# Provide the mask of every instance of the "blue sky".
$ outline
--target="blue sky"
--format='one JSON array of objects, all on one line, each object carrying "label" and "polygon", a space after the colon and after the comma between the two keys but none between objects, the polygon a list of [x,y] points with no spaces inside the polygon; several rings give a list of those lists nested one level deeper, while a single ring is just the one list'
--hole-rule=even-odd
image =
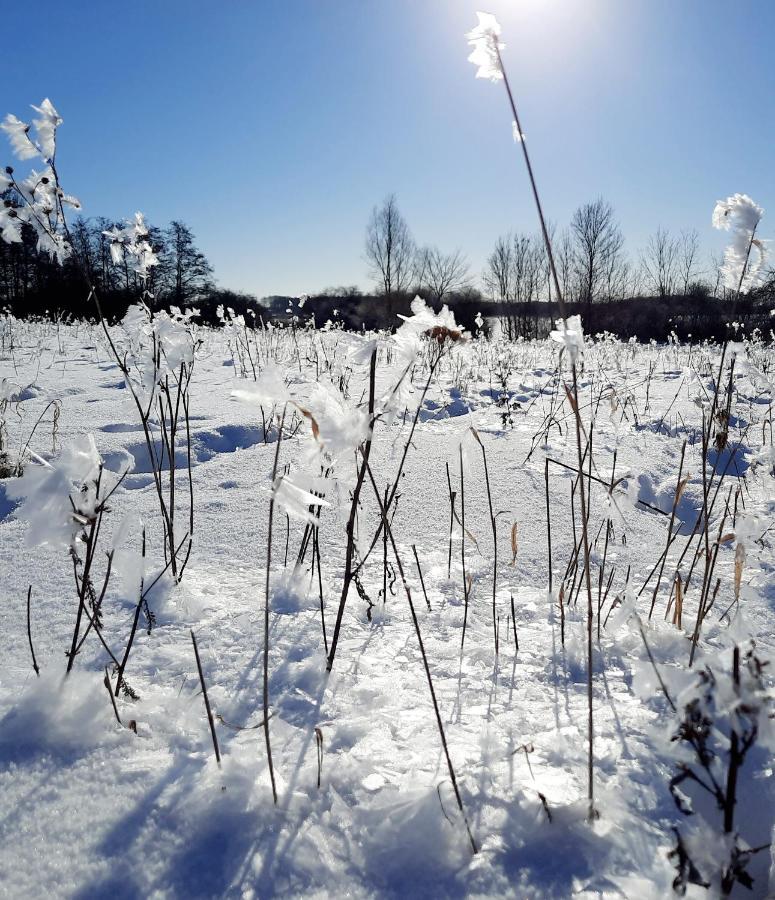
[{"label": "blue sky", "polygon": [[601,194],[614,205],[633,256],[657,227],[697,228],[708,251],[722,243],[709,226],[715,200],[741,190],[769,210],[761,232],[775,236],[775,121],[771,104],[775,78],[775,4],[769,0],[460,0],[135,0],[130,5],[96,0],[3,0],[4,65],[2,109],[26,118],[30,105],[49,95],[66,121],[60,133],[59,168],[65,188],[81,198],[86,215],[128,216],[138,208],[159,225],[177,217],[190,224],[222,285],[261,294],[309,292],[332,284],[369,284],[362,250],[365,225],[372,206],[393,191],[417,241],[465,251],[478,272],[498,234],[511,230],[535,231],[535,218],[502,86],[475,79],[463,33],[474,26],[477,7],[496,13],[504,27],[505,57],[548,216],[562,226],[578,205]]}]

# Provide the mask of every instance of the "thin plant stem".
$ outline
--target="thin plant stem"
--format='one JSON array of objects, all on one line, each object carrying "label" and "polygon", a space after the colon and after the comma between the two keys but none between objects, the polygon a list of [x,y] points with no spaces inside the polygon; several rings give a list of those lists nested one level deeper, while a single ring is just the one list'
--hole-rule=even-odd
[{"label": "thin plant stem", "polygon": [[32,585],[29,585],[27,596],[26,608],[27,628],[27,632],[33,667],[35,673],[39,678],[40,674],[40,670],[36,660],[31,631],[31,605]]},{"label": "thin plant stem", "polygon": [[478,854],[478,849],[465,812],[454,768],[449,751],[440,710],[435,691],[418,619],[408,583],[404,571],[392,531],[388,516],[375,480],[367,461],[365,464],[380,510],[384,527],[389,537],[409,606],[419,646],[437,723],[451,781],[459,810],[463,819],[473,854]]},{"label": "thin plant stem", "polygon": [[464,615],[461,640],[461,654],[463,650],[466,633],[468,614],[469,597],[465,557],[465,536],[466,532],[465,523],[465,501],[464,478],[462,443],[460,443],[459,449],[460,485],[461,507],[461,559],[464,603]]},{"label": "thin plant stem", "polygon": [[422,570],[417,552],[416,545],[412,543],[412,548],[417,568],[424,597],[428,611],[431,612],[432,610],[431,604],[428,597],[424,582]]},{"label": "thin plant stem", "polygon": [[201,686],[212,740],[215,757],[219,768],[221,767],[221,758],[214,720],[210,703],[200,657],[196,637],[192,628],[190,631]]},{"label": "thin plant stem", "polygon": [[686,446],[686,440],[684,440],[682,445],[678,476],[667,534],[667,542],[665,550],[662,556],[662,560],[653,593],[652,600],[649,612],[649,620],[651,619],[655,605],[667,558],[670,545],[672,541],[672,533],[678,505],[683,487],[682,484],[682,477]]},{"label": "thin plant stem", "polygon": [[352,498],[346,530],[347,540],[344,574],[342,589],[337,615],[329,649],[326,668],[329,674],[333,666],[345,607],[350,585],[354,576],[353,560],[355,552],[355,525],[358,506],[366,469],[371,451],[373,431],[375,422],[374,412],[375,406],[375,383],[377,351],[376,347],[371,355],[369,375],[369,398],[368,403],[369,429],[362,453],[362,460]]},{"label": "thin plant stem", "polygon": [[545,469],[544,473],[545,487],[545,499],[546,511],[547,533],[548,561],[548,586],[549,594],[552,595],[553,585],[552,541],[551,530],[550,501],[549,492],[549,458],[545,458]]},{"label": "thin plant stem", "polygon": [[272,551],[272,542],[274,511],[274,501],[280,449],[287,405],[284,405],[281,417],[275,451],[272,475],[272,484],[269,508],[265,589],[264,623],[263,660],[263,687],[264,733],[273,799],[276,806],[278,800],[272,756],[269,723],[270,714],[269,697],[269,635],[270,613],[270,586]]},{"label": "thin plant stem", "polygon": [[[578,403],[578,385],[575,359],[572,362],[573,394],[576,425],[584,554],[584,570],[588,600],[588,620],[587,624],[588,638],[588,738],[589,744],[588,775],[589,819],[595,818],[593,771],[593,720],[592,697],[592,592],[590,575],[588,531],[581,440],[582,428]],[[497,39],[493,43],[517,130],[541,228],[557,299],[559,304],[564,328],[567,316],[564,298],[561,290],[550,239],[524,135],[511,88],[505,68],[503,64]]]},{"label": "thin plant stem", "polygon": [[493,572],[492,595],[492,617],[495,653],[498,656],[498,639],[496,605],[497,575],[498,552],[497,539],[497,524],[493,506],[486,451],[477,431],[472,428],[472,432],[481,449],[483,462],[490,520],[493,540]]},{"label": "thin plant stem", "polygon": [[451,576],[451,567],[453,544],[453,533],[455,513],[454,506],[455,495],[452,490],[451,478],[450,475],[449,462],[445,462],[450,504],[450,520],[449,531],[448,554],[448,566],[447,579],[449,580]]}]

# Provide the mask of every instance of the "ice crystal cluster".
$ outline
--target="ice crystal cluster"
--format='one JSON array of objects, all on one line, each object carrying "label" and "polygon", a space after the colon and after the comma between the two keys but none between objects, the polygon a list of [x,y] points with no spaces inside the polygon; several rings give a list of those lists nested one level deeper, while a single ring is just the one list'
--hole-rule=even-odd
[{"label": "ice crystal cluster", "polygon": [[756,236],[757,228],[764,212],[747,194],[736,193],[726,199],[717,202],[712,215],[712,224],[715,229],[730,231],[732,240],[725,250],[723,263],[720,270],[725,287],[732,291],[746,293],[761,284],[764,273],[764,264],[766,260],[766,247],[764,242]]}]

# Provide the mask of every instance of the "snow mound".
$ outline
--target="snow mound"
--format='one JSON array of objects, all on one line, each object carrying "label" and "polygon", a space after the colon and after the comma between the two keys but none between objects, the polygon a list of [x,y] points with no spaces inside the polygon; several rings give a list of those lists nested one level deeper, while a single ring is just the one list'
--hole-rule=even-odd
[{"label": "snow mound", "polygon": [[[61,673],[43,672],[41,677],[30,680],[16,703],[0,722],[0,756],[7,759],[46,753],[57,756],[67,756],[84,752],[106,742],[118,741],[120,732],[111,708],[110,700],[99,673],[74,671],[65,677]],[[130,733],[121,729],[122,734]]]}]

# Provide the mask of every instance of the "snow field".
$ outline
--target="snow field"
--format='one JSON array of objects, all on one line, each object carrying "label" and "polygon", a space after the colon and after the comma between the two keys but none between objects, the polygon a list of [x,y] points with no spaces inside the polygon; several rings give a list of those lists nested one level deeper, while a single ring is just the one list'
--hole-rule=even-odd
[{"label": "snow field", "polygon": [[[351,587],[333,671],[327,676],[316,578],[308,558],[293,572],[304,523],[275,510],[269,647],[271,734],[279,802],[273,806],[262,728],[263,606],[268,510],[276,435],[253,405],[231,396],[234,388],[252,388],[234,363],[233,333],[202,329],[191,391],[192,469],[196,516],[193,555],[180,585],[164,576],[148,597],[156,627],[138,632],[125,677],[140,699],[118,698],[118,713],[137,730],[119,726],[102,680],[109,658],[93,634],[63,678],[76,607],[71,563],[61,546],[31,547],[7,478],[0,482],[0,783],[0,892],[9,897],[381,896],[666,897],[673,891],[672,826],[684,822],[667,789],[675,768],[669,740],[671,722],[625,596],[626,572],[636,595],[664,547],[684,437],[688,480],[676,512],[681,534],[669,558],[674,564],[702,506],[698,405],[718,358],[718,348],[636,347],[609,340],[587,345],[579,387],[583,417],[595,410],[592,469],[602,481],[628,474],[610,502],[603,484],[591,484],[592,585],[596,602],[607,517],[613,524],[603,580],[613,574],[594,655],[595,787],[599,820],[586,823],[586,608],[584,592],[565,608],[565,646],[556,595],[574,546],[570,501],[573,472],[549,464],[554,593],[548,593],[544,458],[576,465],[574,421],[556,374],[559,348],[553,343],[490,344],[478,339],[451,349],[426,397],[399,486],[392,528],[411,588],[448,744],[470,826],[481,852],[473,856],[451,786],[418,645],[392,551],[384,599],[381,538],[361,574],[366,601]],[[149,572],[164,565],[148,448],[117,369],[96,327],[8,322],[14,344],[0,357],[0,375],[21,389],[5,411],[8,448],[22,446],[47,403],[58,399],[57,447],[91,431],[108,473],[130,468],[105,520],[112,534],[130,514],[129,549],[139,549],[139,520],[147,530]],[[740,534],[749,534],[737,630],[746,629],[764,655],[773,651],[772,533],[754,541],[773,522],[775,492],[761,453],[772,450],[766,427],[773,395],[762,386],[772,350],[756,343],[746,350],[752,366],[737,379],[727,485],[742,489]],[[346,385],[350,404],[366,400],[368,367],[355,356],[364,338],[323,330],[273,335],[270,355],[299,398],[312,397],[316,384]],[[330,638],[341,589],[352,460],[343,453],[340,482],[327,496],[319,531],[326,626]],[[381,491],[395,476],[428,368],[416,365],[392,421],[376,424],[371,468]],[[648,634],[649,645],[664,670],[685,671],[698,594],[688,592],[682,630],[663,618],[673,570],[668,564]],[[741,778],[741,831],[752,846],[769,841],[775,808],[771,756],[763,755],[750,779]],[[729,653],[731,625],[719,615],[733,600],[735,541],[719,546],[719,609],[704,623],[698,664]],[[105,597],[103,637],[117,653],[126,642],[136,603],[137,577],[130,554]],[[462,443],[466,503],[465,565],[471,579],[463,650],[464,598],[460,526],[454,526],[448,576],[449,506],[446,467],[457,492]],[[481,453],[470,428],[475,427],[486,451],[498,528],[497,610],[500,654],[494,652],[492,609],[493,548]],[[302,470],[315,451],[308,422],[299,417],[280,444],[280,465]],[[196,632],[224,763],[216,767],[190,637]],[[403,368],[388,339],[380,339],[376,394],[388,392]],[[364,555],[380,518],[368,483],[358,516],[358,546]],[[766,896],[771,858],[766,851],[753,858],[754,896]],[[53,458],[50,415],[35,433],[30,447],[45,458]],[[33,673],[26,635],[26,596],[30,584],[33,640],[42,676]],[[431,611],[426,606],[411,546],[416,545]],[[652,593],[647,588],[634,604],[645,620]],[[513,566],[510,528],[516,521],[517,551]],[[707,896],[706,890],[690,885],[687,896]]]}]

